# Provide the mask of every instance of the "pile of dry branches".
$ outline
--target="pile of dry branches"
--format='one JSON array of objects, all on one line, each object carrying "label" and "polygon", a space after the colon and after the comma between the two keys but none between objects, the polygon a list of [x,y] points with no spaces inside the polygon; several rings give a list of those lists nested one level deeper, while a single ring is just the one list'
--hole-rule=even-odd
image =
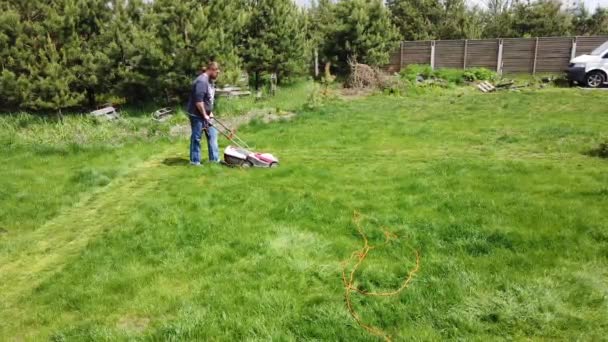
[{"label": "pile of dry branches", "polygon": [[384,87],[388,81],[388,76],[378,68],[373,68],[369,65],[358,63],[354,60],[349,60],[350,73],[345,85],[348,88],[358,89],[373,88],[384,88]]}]

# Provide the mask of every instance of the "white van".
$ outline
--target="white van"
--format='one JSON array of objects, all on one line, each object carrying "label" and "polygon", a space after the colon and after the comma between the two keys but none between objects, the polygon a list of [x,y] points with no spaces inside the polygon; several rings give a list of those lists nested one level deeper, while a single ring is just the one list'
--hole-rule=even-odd
[{"label": "white van", "polygon": [[568,79],[571,83],[575,82],[589,87],[596,88],[608,83],[608,41],[607,41],[587,55],[581,55],[571,60],[567,71]]}]

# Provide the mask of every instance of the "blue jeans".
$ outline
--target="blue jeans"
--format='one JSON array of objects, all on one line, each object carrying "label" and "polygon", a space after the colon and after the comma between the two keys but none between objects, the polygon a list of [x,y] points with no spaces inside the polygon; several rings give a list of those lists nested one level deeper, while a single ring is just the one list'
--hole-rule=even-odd
[{"label": "blue jeans", "polygon": [[204,130],[207,141],[208,153],[210,162],[219,162],[218,132],[216,128],[212,126],[208,126],[207,122],[199,116],[189,115],[192,133],[191,132],[190,147],[190,162],[194,164],[200,164],[201,160],[201,141],[203,132]]},{"label": "blue jeans", "polygon": [[219,156],[218,136],[218,132],[216,128],[212,126],[207,126],[205,133],[207,139],[208,153],[209,157],[209,161],[216,163],[220,161]]}]

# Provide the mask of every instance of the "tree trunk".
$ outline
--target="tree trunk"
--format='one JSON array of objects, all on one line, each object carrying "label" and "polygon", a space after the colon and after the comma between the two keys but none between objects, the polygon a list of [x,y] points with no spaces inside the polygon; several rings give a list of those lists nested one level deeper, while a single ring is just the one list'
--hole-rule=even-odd
[{"label": "tree trunk", "polygon": [[86,90],[86,94],[89,108],[95,108],[96,101],[96,97],[95,92],[92,88],[87,88]]}]

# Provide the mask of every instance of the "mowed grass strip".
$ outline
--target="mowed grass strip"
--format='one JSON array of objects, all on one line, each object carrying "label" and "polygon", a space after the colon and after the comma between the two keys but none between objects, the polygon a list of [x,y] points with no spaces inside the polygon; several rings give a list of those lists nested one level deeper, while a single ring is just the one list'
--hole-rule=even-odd
[{"label": "mowed grass strip", "polygon": [[[11,338],[85,340],[286,339],[375,340],[354,322],[345,307],[340,263],[362,244],[351,217],[355,209],[364,215],[363,227],[372,245],[383,245],[385,228],[399,237],[389,246],[373,251],[357,274],[357,287],[373,292],[397,288],[413,265],[412,248],[421,251],[421,269],[408,289],[395,298],[353,297],[353,304],[364,321],[389,333],[395,340],[484,339],[602,339],[608,326],[608,228],[604,209],[608,207],[606,161],[583,154],[605,137],[604,117],[607,101],[598,94],[567,90],[484,95],[458,90],[401,98],[376,96],[356,101],[331,103],[314,112],[303,112],[293,121],[265,125],[256,122],[239,133],[254,145],[281,157],[281,168],[245,170],[206,166],[201,169],[158,163],[139,171],[137,190],[119,186],[98,196],[105,209],[82,214],[95,221],[97,233],[44,280],[21,293],[11,292],[2,300],[15,304],[1,310],[2,335]],[[57,235],[77,229],[79,216],[71,210],[57,228]],[[184,158],[187,150],[184,141],[168,149],[166,158]],[[28,262],[20,263],[27,272]]]}]

